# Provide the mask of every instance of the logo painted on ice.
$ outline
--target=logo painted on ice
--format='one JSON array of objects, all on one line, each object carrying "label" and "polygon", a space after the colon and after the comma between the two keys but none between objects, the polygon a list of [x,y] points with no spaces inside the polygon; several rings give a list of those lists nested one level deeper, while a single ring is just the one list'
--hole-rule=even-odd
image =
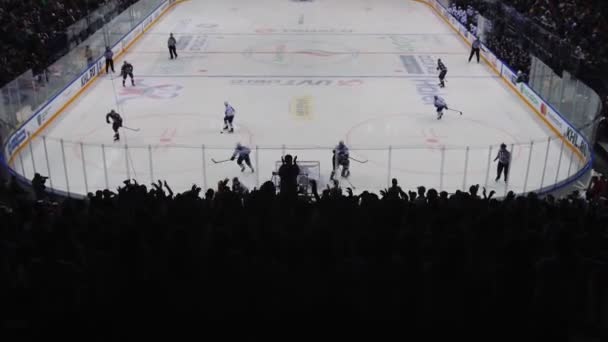
[{"label": "logo painted on ice", "polygon": [[396,36],[394,35],[389,37],[392,43],[398,50],[406,52],[413,52],[415,51],[414,40],[412,37],[406,36]]},{"label": "logo painted on ice", "polygon": [[174,84],[147,85],[145,82],[139,81],[137,87],[129,87],[121,89],[119,94],[120,98],[118,101],[119,105],[128,101],[145,97],[152,99],[170,99],[179,96],[183,86]]},{"label": "logo painted on ice", "polygon": [[343,45],[322,41],[300,40],[277,40],[279,41],[269,42],[247,48],[243,53],[244,56],[258,62],[269,64],[288,66],[289,65],[297,65],[307,67],[313,67],[319,65],[333,64],[356,58],[359,54],[358,51]]},{"label": "logo painted on ice", "polygon": [[351,33],[355,31],[351,29],[278,29],[266,27],[254,29],[256,33]]},{"label": "logo painted on ice", "polygon": [[435,59],[431,56],[427,55],[414,56],[410,55],[400,55],[401,62],[405,69],[408,74],[415,74],[419,75],[426,74],[433,74],[437,73],[436,67],[436,63]]},{"label": "logo painted on ice", "polygon": [[434,104],[434,95],[442,95],[438,86],[434,81],[427,79],[414,79],[413,81],[415,85],[417,93],[421,96],[424,104]]},{"label": "logo painted on ice", "polygon": [[234,79],[230,81],[230,85],[249,86],[338,86],[349,87],[358,86],[363,84],[363,80],[359,79],[279,79]]},{"label": "logo painted on ice", "polygon": [[196,25],[197,28],[206,29],[213,29],[218,27],[220,25],[213,23],[203,23]]}]

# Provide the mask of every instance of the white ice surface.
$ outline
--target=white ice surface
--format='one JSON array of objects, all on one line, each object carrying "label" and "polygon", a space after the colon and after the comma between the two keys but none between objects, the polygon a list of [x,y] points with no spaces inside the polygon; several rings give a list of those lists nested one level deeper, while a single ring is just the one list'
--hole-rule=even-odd
[{"label": "white ice surface", "polygon": [[[353,158],[369,161],[363,165],[352,161],[350,182],[359,189],[377,190],[386,187],[389,179],[395,176],[406,189],[421,185],[452,191],[475,184],[484,184],[502,194],[507,188],[503,182],[494,183],[496,163],[488,163],[499,143],[514,144],[509,190],[530,190],[565,178],[579,168],[578,160],[554,138],[547,153],[547,138],[553,134],[486,64],[467,63],[468,47],[431,9],[421,3],[404,0],[316,0],[312,2],[227,0],[220,1],[192,0],[175,6],[116,63],[117,71],[125,58],[134,65],[136,86],[123,88],[118,75],[101,77],[15,159],[14,167],[30,178],[35,171],[51,176],[54,188],[80,193],[106,187],[116,188],[127,176],[146,183],[153,179],[165,179],[179,192],[195,184],[212,187],[222,178],[238,176],[250,189],[271,178],[271,172],[283,153],[297,154],[299,160],[321,161],[321,186],[327,183],[331,167],[331,148],[343,139],[351,148]],[[242,173],[234,163],[212,164],[211,159],[227,159],[238,141],[251,147],[256,174]],[[127,127],[140,128],[139,132],[121,130],[121,143],[113,143],[111,127],[105,123],[105,113],[114,108],[123,115]],[[235,134],[221,134],[224,100],[228,101],[237,109]],[[429,102],[433,94],[441,94],[450,105],[465,113],[448,112],[438,121]],[[437,79],[433,64],[441,57],[449,69],[446,89],[436,89]],[[170,31],[178,38],[178,60],[170,60],[165,44]],[[415,60],[419,75],[405,68],[400,56]],[[48,168],[42,136],[46,137]],[[529,141],[536,141],[530,155]],[[64,154],[58,139],[64,139]]]}]

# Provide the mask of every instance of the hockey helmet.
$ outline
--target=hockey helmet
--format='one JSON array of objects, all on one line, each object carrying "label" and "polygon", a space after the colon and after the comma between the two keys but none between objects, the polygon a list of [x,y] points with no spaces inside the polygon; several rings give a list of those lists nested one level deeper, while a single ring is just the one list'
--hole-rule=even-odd
[{"label": "hockey helmet", "polygon": [[228,106],[229,105],[227,101],[225,101],[224,104],[226,106]]},{"label": "hockey helmet", "polygon": [[344,146],[344,141],[342,140],[340,141],[339,142],[338,146]]},{"label": "hockey helmet", "polygon": [[238,149],[242,148],[242,144],[239,142],[237,142],[236,147]]}]

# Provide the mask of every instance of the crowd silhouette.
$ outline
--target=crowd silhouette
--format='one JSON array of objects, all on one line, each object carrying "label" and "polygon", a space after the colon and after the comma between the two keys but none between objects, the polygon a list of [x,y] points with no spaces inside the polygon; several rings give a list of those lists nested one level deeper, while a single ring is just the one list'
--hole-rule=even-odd
[{"label": "crowd silhouette", "polygon": [[312,196],[297,195],[297,184],[292,181],[294,164],[290,158],[281,174],[289,179],[279,190],[269,181],[250,191],[239,187],[239,179],[219,181],[216,189],[202,189],[195,185],[184,193],[175,194],[165,181],[148,186],[129,179],[119,189],[90,192],[86,200],[58,200],[38,192],[33,197],[14,180],[1,187],[0,223],[1,299],[5,327],[17,331],[47,332],[65,324],[87,327],[88,337],[110,341],[131,318],[170,320],[170,315],[187,314],[214,319],[278,319],[291,318],[391,320],[430,336],[450,331],[453,336],[492,336],[492,340],[563,341],[596,325],[606,317],[606,259],[608,255],[608,219],[606,178],[595,178],[585,197],[575,194],[561,198],[509,194],[501,200],[477,186],[451,194],[421,187],[414,191],[404,191],[393,178],[391,187],[376,194],[365,191],[355,196],[352,189],[329,186],[320,190],[312,180]]}]

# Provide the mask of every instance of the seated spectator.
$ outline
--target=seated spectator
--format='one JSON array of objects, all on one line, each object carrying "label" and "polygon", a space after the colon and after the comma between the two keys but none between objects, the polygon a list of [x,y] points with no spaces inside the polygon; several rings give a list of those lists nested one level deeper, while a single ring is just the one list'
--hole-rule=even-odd
[{"label": "seated spectator", "polygon": [[518,70],[516,77],[516,82],[519,83],[527,83],[527,75],[520,70]]}]

